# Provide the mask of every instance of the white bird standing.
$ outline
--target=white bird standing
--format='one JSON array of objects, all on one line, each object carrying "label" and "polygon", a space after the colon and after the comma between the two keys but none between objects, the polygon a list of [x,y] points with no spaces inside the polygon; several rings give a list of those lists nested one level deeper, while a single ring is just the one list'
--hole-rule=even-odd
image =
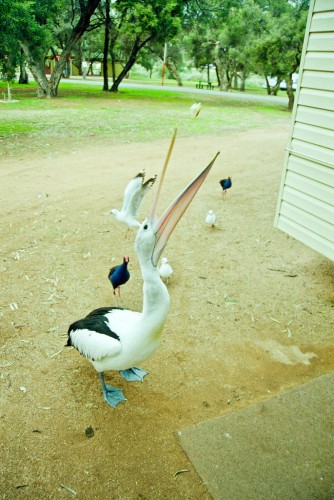
[{"label": "white bird standing", "polygon": [[122,222],[126,224],[131,228],[140,226],[140,224],[137,220],[138,212],[139,208],[144,196],[153,185],[156,179],[156,175],[144,182],[145,170],[143,170],[137,174],[137,176],[130,180],[124,191],[122,210],[112,209],[111,212],[119,222]]},{"label": "white bird standing", "polygon": [[164,257],[161,260],[161,264],[159,268],[159,274],[161,278],[166,280],[166,281],[168,285],[169,279],[173,274],[173,270],[171,266],[168,262],[168,259]]},{"label": "white bird standing", "polygon": [[108,307],[95,310],[83,319],[75,322],[68,328],[68,345],[72,345],[91,362],[99,374],[104,398],[107,403],[114,407],[120,402],[125,400],[124,394],[120,389],[107,385],[104,380],[104,370],[119,370],[121,375],[128,381],[141,381],[148,372],[135,366],[144,361],[154,353],[159,345],[162,332],[168,313],[170,300],[167,289],[160,278],[157,265],[162,252],[173,230],[208,174],[219,152],[203,171],[175,200],[165,211],[159,220],[156,215],[156,209],[165,173],[175,138],[175,130],[160,180],[149,215],[140,226],[136,236],[135,247],[143,278],[143,303],[142,312],[137,312],[127,309]]},{"label": "white bird standing", "polygon": [[190,111],[193,117],[197,117],[199,114],[201,110],[201,103],[195,103],[190,107]]},{"label": "white bird standing", "polygon": [[209,210],[209,211],[206,216],[205,220],[206,224],[210,225],[213,228],[216,224],[217,218],[213,210]]}]

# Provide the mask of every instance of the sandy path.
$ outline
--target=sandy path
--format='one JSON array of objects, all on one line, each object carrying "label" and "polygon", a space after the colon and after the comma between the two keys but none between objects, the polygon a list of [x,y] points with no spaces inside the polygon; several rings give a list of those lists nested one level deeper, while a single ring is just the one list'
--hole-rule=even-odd
[{"label": "sandy path", "polygon": [[[177,431],[187,425],[232,411],[276,394],[333,369],[332,263],[273,227],[273,223],[288,128],[280,126],[270,129],[228,134],[224,137],[181,138],[177,140],[161,201],[161,210],[205,166],[218,149],[221,153],[213,170],[171,238],[165,252],[174,269],[174,275],[169,287],[171,306],[160,350],[142,367],[151,371],[143,384],[128,384],[116,374],[108,373],[107,378],[123,389],[129,401],[113,410],[103,402],[98,377],[92,366],[73,349],[60,352],[65,342],[68,325],[94,308],[116,303],[106,276],[110,265],[129,253],[131,278],[122,291],[122,305],[141,310],[142,281],[133,247],[134,233],[129,234],[108,214],[111,208],[120,206],[125,183],[144,166],[148,175],[159,173],[169,140],[112,147],[94,147],[49,159],[3,161],[1,169],[1,253],[0,274],[2,291],[0,304],[2,348],[1,371],[2,478],[1,493],[5,499],[71,498],[75,490],[77,498],[88,499],[116,498],[127,499],[207,499],[208,494],[178,443]],[[223,202],[218,179],[232,175],[233,187]],[[219,216],[216,229],[205,227],[204,217],[210,208]],[[86,438],[85,429],[93,426],[95,436]],[[151,201],[149,196],[142,210],[143,217]],[[175,475],[181,468],[189,471]]]}]

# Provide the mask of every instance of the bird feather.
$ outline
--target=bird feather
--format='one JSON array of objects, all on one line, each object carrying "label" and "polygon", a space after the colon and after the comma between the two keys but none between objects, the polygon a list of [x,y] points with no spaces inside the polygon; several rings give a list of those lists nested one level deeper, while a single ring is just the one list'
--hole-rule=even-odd
[{"label": "bird feather", "polygon": [[152,177],[145,182],[144,183],[145,170],[143,170],[137,174],[137,176],[130,180],[124,191],[123,200],[121,211],[114,209],[111,211],[118,221],[126,223],[130,227],[137,227],[141,224],[136,220],[141,202],[144,196],[154,183],[157,176]]}]

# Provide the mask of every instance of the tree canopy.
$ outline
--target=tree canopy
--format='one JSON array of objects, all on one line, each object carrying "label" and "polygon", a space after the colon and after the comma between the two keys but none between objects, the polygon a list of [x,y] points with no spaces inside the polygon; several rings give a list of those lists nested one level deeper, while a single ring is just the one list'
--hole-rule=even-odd
[{"label": "tree canopy", "polygon": [[[87,53],[96,58],[103,58],[103,64],[105,80],[103,89],[117,91],[120,83],[135,63],[139,61],[149,69],[153,61],[163,57],[163,45],[168,42],[169,49],[166,64],[180,85],[183,85],[178,72],[185,59],[197,68],[214,68],[220,89],[224,91],[234,87],[244,91],[247,75],[255,72],[266,78],[275,77],[278,83],[284,79],[287,83],[287,91],[293,103],[292,76],[299,66],[309,4],[309,0],[81,0],[0,0],[0,28],[2,35],[0,42],[0,71],[7,80],[13,79],[18,66],[25,61],[37,83],[39,96],[57,96],[58,84],[66,69],[70,56],[78,59],[79,66]],[[118,75],[112,70],[112,85],[108,86],[107,60],[111,60],[113,69],[116,62],[122,63],[122,70]],[[50,54],[58,59],[50,76],[45,75],[45,58]],[[273,91],[268,84],[268,92]]]}]

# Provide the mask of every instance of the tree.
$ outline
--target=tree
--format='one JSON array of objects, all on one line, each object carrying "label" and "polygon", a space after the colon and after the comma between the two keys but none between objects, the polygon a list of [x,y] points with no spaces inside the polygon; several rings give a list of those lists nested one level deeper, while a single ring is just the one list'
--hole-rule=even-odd
[{"label": "tree", "polygon": [[[1,30],[4,35],[0,44],[0,58],[3,65],[6,60],[10,63],[12,74],[19,63],[20,48],[37,84],[37,95],[49,97],[57,95],[59,82],[74,47],[90,26],[92,16],[101,0],[72,0],[69,12],[69,2],[65,0],[2,0],[0,3],[1,11],[5,12],[1,22]],[[60,40],[61,33],[63,36],[62,51],[50,79],[45,76],[45,57],[56,39]],[[70,20],[66,23],[60,24],[59,20],[65,17]]]},{"label": "tree", "polygon": [[21,33],[21,29],[20,26],[29,14],[28,9],[26,4],[21,4],[20,0],[0,0],[0,31],[1,35],[0,40],[0,72],[6,80],[9,82],[15,79],[16,69],[23,61],[23,55],[20,49],[20,45],[18,40]]},{"label": "tree", "polygon": [[156,62],[161,62],[161,68],[164,63],[172,78],[177,81],[178,86],[182,86],[182,80],[180,75],[180,71],[182,68],[183,63],[182,42],[180,37],[175,38],[174,42],[166,43],[166,60],[164,60],[165,52],[165,47],[160,44],[162,43],[148,43],[147,46],[142,49],[138,55],[137,62],[140,64],[151,73]]},{"label": "tree", "polygon": [[[294,102],[294,96],[292,86],[292,76],[299,69],[309,5],[309,0],[299,0],[291,1],[273,0],[262,6],[266,9],[266,16],[263,16],[263,34],[254,45],[253,56],[256,66],[257,72],[262,74],[266,77],[268,93],[277,93],[281,81],[285,80],[287,85],[288,103],[288,109],[292,110]],[[273,89],[270,89],[269,80],[268,76],[276,78],[276,84]]]},{"label": "tree", "polygon": [[175,0],[150,0],[146,1],[140,0],[135,1],[131,0],[118,0],[113,6],[111,20],[111,31],[115,34],[112,38],[112,52],[118,54],[118,59],[124,63],[123,69],[113,82],[110,91],[117,92],[120,84],[135,63],[139,53],[149,42],[161,43],[161,47],[166,41],[171,40],[176,36],[180,27],[180,19],[182,15],[182,3]]},{"label": "tree", "polygon": [[[89,27],[91,19],[100,1],[101,0],[79,0],[78,3],[72,2],[71,22],[72,28],[68,35],[59,59],[49,80],[46,77],[44,67],[44,58],[50,44],[50,35],[49,31],[41,40],[41,43],[36,46],[27,37],[20,42],[26,57],[28,65],[38,86],[38,95],[49,97],[57,95],[59,82],[72,51],[76,44]],[[35,12],[36,26],[41,34],[44,33],[44,27],[48,25],[52,20],[52,15],[59,13],[59,9],[64,7],[64,0],[56,2],[49,0],[42,2],[44,9],[40,11],[36,8]],[[52,4],[53,10],[46,10],[47,4]]]},{"label": "tree", "polygon": [[[103,61],[103,76],[104,80],[103,89],[104,91],[108,91],[108,58],[110,42],[111,23],[110,10],[111,4],[111,0],[106,0],[105,5],[105,13],[104,34],[104,38]],[[114,75],[114,69],[113,71],[113,77]]]}]

